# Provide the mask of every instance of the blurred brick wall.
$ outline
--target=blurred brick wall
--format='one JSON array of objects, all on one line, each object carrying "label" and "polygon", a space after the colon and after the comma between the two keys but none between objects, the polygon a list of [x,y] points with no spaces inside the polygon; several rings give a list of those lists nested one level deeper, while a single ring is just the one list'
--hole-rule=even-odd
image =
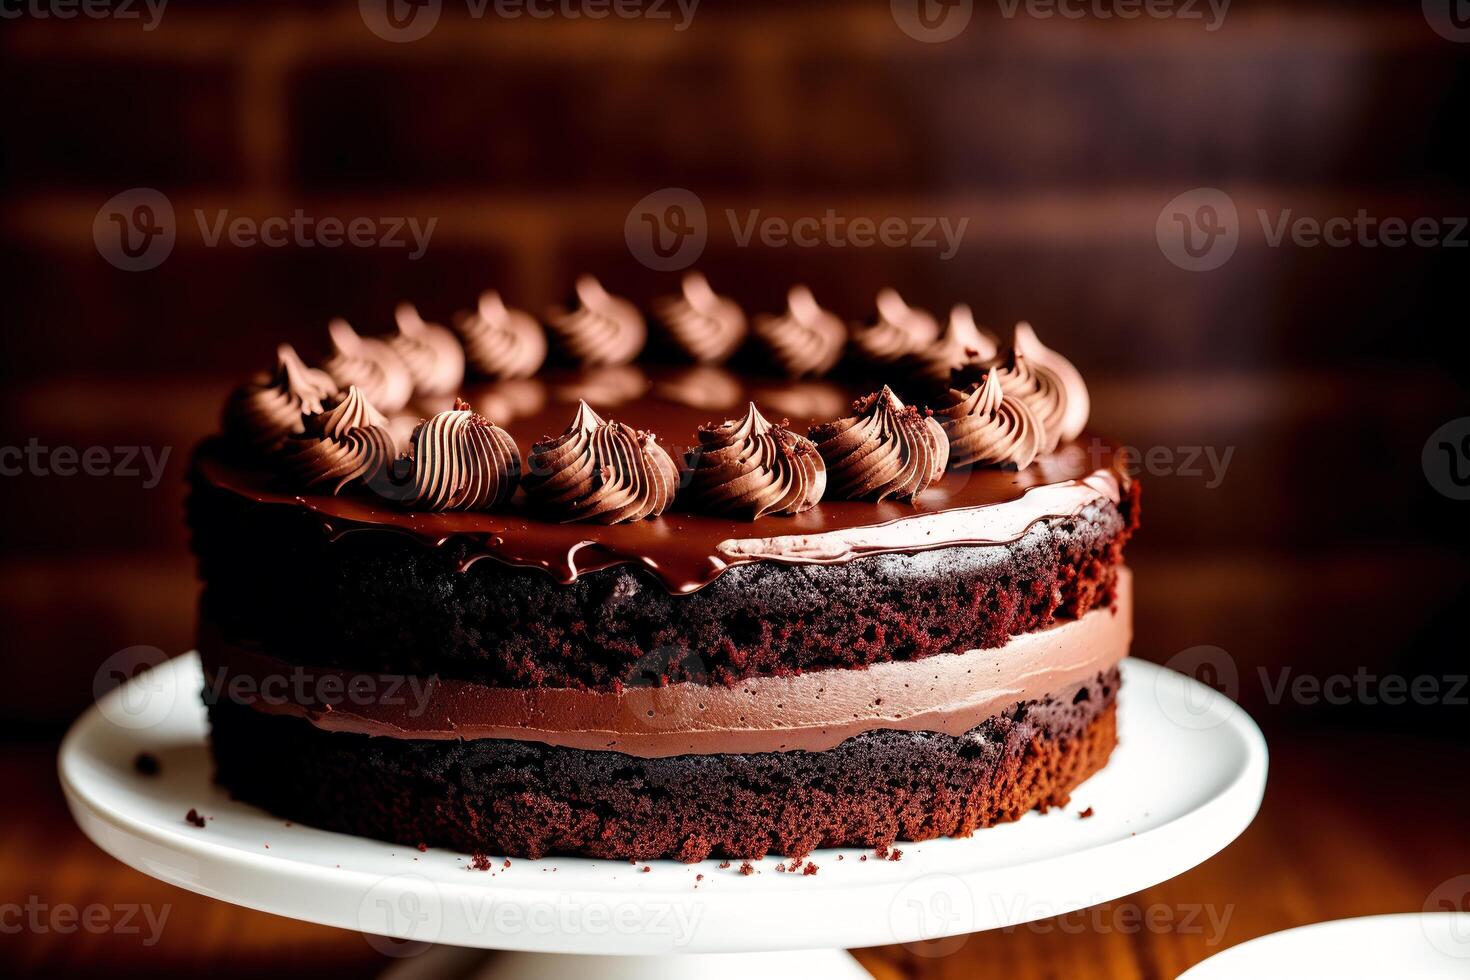
[{"label": "blurred brick wall", "polygon": [[[329,315],[380,329],[400,298],[443,318],[489,286],[538,311],[586,269],[640,301],[667,290],[675,277],[641,267],[624,242],[624,221],[636,201],[666,186],[693,189],[711,217],[701,269],[753,310],[774,308],[795,278],[844,316],[863,317],[883,284],[939,311],[962,299],[997,329],[1024,317],[1079,363],[1095,389],[1095,424],[1134,446],[1235,448],[1224,483],[1177,475],[1147,478],[1147,531],[1138,543],[1140,653],[1160,660],[1196,643],[1223,646],[1243,665],[1434,661],[1453,634],[1434,624],[1465,594],[1463,513],[1428,487],[1418,457],[1430,431],[1465,410],[1465,250],[1408,248],[1268,248],[1257,231],[1220,270],[1193,274],[1167,262],[1154,236],[1161,208],[1177,194],[1202,185],[1227,189],[1240,213],[1466,215],[1468,51],[1430,31],[1416,6],[1235,4],[1217,31],[1193,22],[1006,19],[982,3],[960,38],[921,44],[897,29],[888,3],[701,4],[687,31],[660,20],[473,20],[453,3],[426,39],[395,45],[372,34],[354,3],[174,3],[153,31],[134,22],[21,19],[4,23],[0,155],[8,180],[0,226],[0,265],[7,279],[2,444],[172,446],[167,479],[155,490],[122,479],[17,477],[0,480],[0,622],[18,680],[0,698],[0,717],[51,724],[86,699],[93,666],[111,651],[139,643],[187,649],[193,588],[180,512],[183,462],[233,379],[265,365],[278,338],[320,354]],[[723,218],[726,209],[763,215],[938,216],[970,222],[958,254],[946,262],[933,249],[741,247]],[[411,261],[402,249],[209,246],[191,214],[306,215],[437,220],[426,255]],[[93,218],[111,196],[137,186],[162,191],[177,214],[177,245],[158,269],[126,273],[104,262],[93,239]]]}]

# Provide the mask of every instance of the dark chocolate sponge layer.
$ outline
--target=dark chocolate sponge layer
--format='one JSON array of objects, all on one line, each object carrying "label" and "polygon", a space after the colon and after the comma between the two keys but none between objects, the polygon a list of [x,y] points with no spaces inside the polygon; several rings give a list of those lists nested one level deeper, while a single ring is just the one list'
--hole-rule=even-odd
[{"label": "dark chocolate sponge layer", "polygon": [[498,686],[609,687],[680,681],[733,683],[746,677],[916,659],[938,653],[1003,645],[1010,636],[1045,628],[1058,616],[1076,616],[1111,600],[1123,549],[1137,522],[1137,483],[1118,505],[1099,503],[1072,517],[1041,521],[1016,541],[1005,545],[948,547],[914,554],[879,555],[836,565],[793,565],[765,562],[733,567],[697,593],[672,596],[644,569],[628,565],[586,574],[567,586],[538,571],[482,560],[461,572],[458,564],[471,552],[464,540],[428,547],[389,531],[356,531],[331,542],[305,510],[257,504],[195,478],[189,514],[204,590],[202,611],[231,640],[254,644],[283,660],[306,664],[453,677]]},{"label": "dark chocolate sponge layer", "polygon": [[1116,667],[1092,681],[1005,710],[960,737],[921,732],[875,731],[851,738],[830,751],[640,758],[505,740],[413,741],[324,732],[299,719],[268,715],[226,700],[210,707],[218,780],[238,797],[287,818],[325,828],[413,845],[421,843],[464,851],[527,857],[561,854],[614,858],[701,860],[706,857],[758,858],[769,853],[798,856],[824,846],[887,846],[894,842],[960,835],[1067,802],[1073,788],[1104,765],[1116,743],[1116,695],[1121,681]]}]

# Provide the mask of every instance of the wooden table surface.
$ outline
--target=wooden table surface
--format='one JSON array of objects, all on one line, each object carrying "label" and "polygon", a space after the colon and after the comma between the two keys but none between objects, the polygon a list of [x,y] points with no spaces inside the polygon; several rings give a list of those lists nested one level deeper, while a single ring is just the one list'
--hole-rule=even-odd
[{"label": "wooden table surface", "polygon": [[[1470,770],[1470,748],[1410,737],[1346,733],[1275,738],[1267,798],[1256,822],[1240,839],[1205,865],[1155,888],[1085,911],[1006,930],[970,936],[951,950],[883,946],[858,952],[864,965],[882,980],[980,977],[1140,980],[1170,978],[1219,949],[1284,928],[1332,918],[1420,910],[1439,884],[1470,871],[1470,831],[1464,773]],[[0,813],[0,976],[93,977],[172,976],[373,977],[391,962],[359,935],[238,908],[163,884],[115,862],[84,838],[69,819],[54,774],[54,744],[19,741],[0,751],[0,770],[9,800]],[[123,928],[66,931],[68,914],[91,916]],[[154,941],[144,913],[134,912],[128,928],[123,909],[142,907],[163,923]]]}]

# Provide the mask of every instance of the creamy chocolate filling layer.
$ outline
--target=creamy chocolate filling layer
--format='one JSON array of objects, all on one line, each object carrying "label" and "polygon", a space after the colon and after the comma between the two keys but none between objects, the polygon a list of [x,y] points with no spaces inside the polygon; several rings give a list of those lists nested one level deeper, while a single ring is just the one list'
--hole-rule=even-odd
[{"label": "creamy chocolate filling layer", "polygon": [[1016,636],[1003,647],[934,656],[917,661],[881,663],[864,669],[832,669],[793,676],[753,678],[733,687],[683,683],[660,687],[631,687],[612,692],[546,688],[510,689],[435,677],[419,678],[294,666],[202,631],[201,648],[206,677],[206,696],[235,699],[261,711],[304,718],[323,730],[407,739],[514,739],[587,750],[614,751],[645,758],[681,755],[826,750],[863,731],[887,729],[963,734],[1006,706],[1080,683],[1119,662],[1128,652],[1132,629],[1132,576],[1122,568],[1114,604],[1041,631]]}]

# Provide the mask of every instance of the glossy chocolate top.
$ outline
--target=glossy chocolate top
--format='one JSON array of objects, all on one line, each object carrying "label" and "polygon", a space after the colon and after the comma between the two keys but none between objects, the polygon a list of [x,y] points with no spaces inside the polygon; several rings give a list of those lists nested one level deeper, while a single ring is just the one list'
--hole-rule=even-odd
[{"label": "glossy chocolate top", "polygon": [[[389,478],[336,495],[302,493],[278,467],[251,460],[223,441],[206,443],[196,458],[197,474],[203,481],[262,504],[299,508],[315,516],[331,536],[374,530],[404,533],[432,547],[453,538],[472,542],[471,563],[485,557],[514,566],[540,568],[565,583],[584,573],[630,562],[647,568],[674,594],[698,590],[731,566],[749,562],[834,563],[880,553],[921,551],[944,546],[994,544],[1015,540],[1040,519],[1072,515],[1100,499],[1118,500],[1126,477],[1115,467],[1113,445],[1083,433],[1021,471],[993,468],[950,470],[909,502],[826,500],[794,516],[767,515],[752,521],[691,511],[681,497],[659,518],[613,525],[563,523],[538,515],[519,490],[502,510],[423,513],[404,506],[410,490]],[[626,365],[575,372],[544,372],[541,377],[471,386],[463,393],[473,409],[505,429],[522,449],[563,432],[583,399],[604,418],[650,432],[675,457],[696,443],[699,426],[737,417],[750,400],[769,418],[799,433],[850,412],[852,399],[868,389],[830,381],[752,380],[717,367],[659,368]],[[418,420],[452,407],[429,399],[390,419],[396,433],[411,432]]]}]

